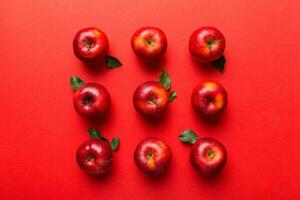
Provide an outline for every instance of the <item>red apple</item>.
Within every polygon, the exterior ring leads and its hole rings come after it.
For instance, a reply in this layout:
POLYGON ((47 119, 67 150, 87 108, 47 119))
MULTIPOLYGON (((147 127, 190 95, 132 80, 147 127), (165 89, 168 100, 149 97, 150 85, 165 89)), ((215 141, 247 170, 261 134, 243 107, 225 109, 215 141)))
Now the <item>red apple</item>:
POLYGON ((162 174, 165 172, 169 165, 171 160, 171 151, 169 147, 166 143, 159 139, 155 138, 147 138, 140 142, 137 146, 134 153, 134 158, 135 162, 139 169, 145 173, 146 173, 153 176, 157 176, 162 174))
POLYGON ((99 175, 106 173, 110 168, 113 160, 113 152, 111 148, 108 143, 97 139, 90 139, 80 145, 77 151, 76 155, 76 159, 79 166, 86 172, 90 174, 99 175))
POLYGON ((168 92, 163 85, 158 82, 154 81, 147 81, 138 87, 134 93, 133 100, 134 106, 137 111, 142 114, 148 116, 158 116, 162 114, 166 109, 169 101, 169 97, 168 92))
POLYGON ((211 138, 203 138, 199 139, 197 135, 190 129, 186 129, 179 137, 179 140, 182 142, 188 143, 193 145, 190 154, 190 159, 191 163, 196 169, 200 171, 201 174, 207 176, 212 175, 218 172, 223 168, 226 163, 227 159, 227 152, 225 148, 222 143, 221 143, 215 139, 211 138))
POLYGON ((220 58, 223 54, 225 47, 225 39, 223 35, 217 28, 213 27, 205 26, 206 27, 201 27, 194 31, 190 37, 189 44, 189 49, 192 55, 200 61, 205 62, 211 62, 216 60, 220 58))
POLYGON ((202 82, 195 87, 192 93, 191 100, 192 105, 194 109, 204 116, 208 118, 213 119, 219 116, 220 113, 226 108, 227 102, 227 93, 223 86, 218 83, 214 81, 204 81, 206 82, 202 82))
POLYGON ((97 28, 93 27, 89 27, 79 30, 76 34, 73 41, 73 50, 76 57, 85 62, 92 62, 104 59, 107 53, 109 45, 108 39, 104 32, 103 32, 97 28))
POLYGON ((131 42, 131 44, 132 48, 136 55, 143 59, 147 60, 151 60, 156 59, 162 56, 165 52, 167 48, 167 40, 166 36, 162 30, 156 27, 144 27, 137 30, 132 37, 131 42))
POLYGON ((136 110, 140 113, 146 116, 151 117, 158 117, 162 115, 160 114, 163 114, 167 107, 169 103, 173 101, 177 96, 177 94, 173 91, 169 92, 171 85, 171 79, 167 72, 163 71, 161 75, 158 77, 157 81, 149 81, 145 82, 136 89, 133 96, 133 103, 136 110))
POLYGON ((212 138, 201 138, 193 145, 191 150, 190 157, 191 162, 193 166, 197 169, 204 175, 210 175, 214 174, 222 169, 226 162, 227 158, 227 153, 225 147, 218 141, 212 138))
POLYGON ((77 113, 82 116, 86 118, 94 119, 95 118, 103 118, 107 113, 109 109, 110 103, 110 95, 106 88, 103 86, 96 83, 85 83, 80 79, 76 76, 72 76, 71 79, 71 84, 75 92, 73 97, 73 101, 74 107, 77 113), (78 82, 80 83, 76 83, 76 81, 78 82))
POLYGON ((117 137, 116 137, 110 142, 105 138, 102 136, 98 130, 93 128, 89 128, 88 131, 90 135, 91 139, 81 144, 77 150, 76 155, 76 160, 81 169, 82 169, 86 172, 93 175, 101 175, 107 173, 110 168, 112 164, 113 158, 113 151, 115 151, 118 147, 119 142, 119 138, 117 137))

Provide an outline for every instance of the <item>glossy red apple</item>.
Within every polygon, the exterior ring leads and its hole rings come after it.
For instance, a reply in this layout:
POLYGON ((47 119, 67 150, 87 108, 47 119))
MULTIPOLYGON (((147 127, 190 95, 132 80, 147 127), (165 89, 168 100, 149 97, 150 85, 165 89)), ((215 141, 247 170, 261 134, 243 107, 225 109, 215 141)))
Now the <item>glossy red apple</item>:
POLYGON ((217 118, 222 111, 226 108, 227 102, 227 93, 223 86, 218 83, 214 81, 204 81, 206 82, 202 82, 195 87, 192 93, 191 100, 192 105, 194 109, 204 116, 210 119, 212 119, 217 118))
POLYGON ((163 174, 167 169, 170 163, 171 159, 171 151, 169 147, 166 143, 159 139, 155 138, 147 138, 140 142, 137 146, 134 153, 134 158, 135 162, 139 169, 145 173, 153 176, 157 176, 163 174))
POLYGON ((76 76, 72 76, 71 79, 71 84, 75 92, 73 97, 73 101, 74 107, 77 113, 81 116, 86 118, 93 119, 97 118, 99 119, 104 117, 108 112, 110 104, 110 95, 106 88, 103 86, 96 83, 84 83, 80 78, 76 76))
POLYGON ((97 28, 93 27, 87 27, 89 28, 84 28, 78 31, 75 36, 73 40, 73 50, 76 57, 85 62, 92 62, 104 59, 107 53, 109 45, 108 39, 104 32, 103 32, 97 28))
POLYGON ((162 114, 166 109, 169 101, 169 96, 168 92, 163 85, 155 81, 147 81, 141 85, 137 88, 134 94, 133 101, 135 109, 140 113, 144 115, 151 116, 158 116, 162 114))
POLYGON ((131 44, 132 48, 136 55, 143 59, 147 60, 151 60, 156 59, 162 56, 165 52, 167 48, 167 40, 166 36, 162 30, 156 27, 152 27, 148 26, 150 27, 144 27, 137 30, 132 37, 131 42, 131 44))
POLYGON ((149 81, 145 82, 136 89, 133 96, 133 103, 136 110, 140 113, 146 116, 151 117, 157 117, 161 116, 167 108, 168 104, 174 100, 177 96, 175 92, 173 91, 169 92, 170 87, 171 83, 171 80, 169 76, 166 71, 163 71, 161 75, 159 76, 157 81, 149 81))
POLYGON ((225 49, 225 40, 224 36, 217 28, 208 26, 203 26, 205 27, 201 27, 194 31, 190 37, 189 44, 189 48, 192 55, 199 60, 203 62, 209 62, 214 61, 218 59, 222 56, 225 49))
POLYGON ((179 140, 182 142, 188 143, 193 145, 190 154, 190 160, 192 165, 198 170, 199 170, 202 175, 209 176, 214 174, 218 172, 223 168, 226 163, 227 159, 227 152, 225 148, 222 143, 221 143, 215 139, 211 138, 201 138, 199 139, 197 135, 190 129, 186 129, 179 137, 179 140))
POLYGON ((201 138, 193 145, 191 151, 190 156, 190 160, 193 166, 197 169, 204 175, 210 175, 214 174, 222 169, 225 164, 227 160, 227 153, 225 147, 218 141, 212 138, 201 138))
POLYGON ((117 149, 119 141, 119 139, 115 138, 110 142, 106 139, 100 135, 99 131, 96 129, 91 128, 89 129, 88 130, 90 135, 92 139, 88 140, 81 144, 77 150, 76 155, 76 160, 81 169, 82 169, 87 173, 94 175, 101 175, 107 173, 111 167, 113 159, 113 151, 117 149))
POLYGON ((98 175, 103 174, 107 172, 111 166, 113 159, 113 152, 111 148, 107 142, 101 141, 97 139, 90 139, 80 145, 77 151, 76 155, 76 159, 79 166, 85 171, 90 174, 98 175))

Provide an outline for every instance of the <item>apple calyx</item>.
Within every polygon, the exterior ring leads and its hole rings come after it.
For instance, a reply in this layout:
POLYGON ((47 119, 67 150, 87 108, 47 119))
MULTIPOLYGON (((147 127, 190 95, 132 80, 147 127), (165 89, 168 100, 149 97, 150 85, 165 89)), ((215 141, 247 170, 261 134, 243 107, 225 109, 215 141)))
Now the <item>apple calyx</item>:
MULTIPOLYGON (((170 90, 171 84, 171 79, 168 73, 164 70, 163 70, 161 75, 157 78, 157 82, 161 83, 166 89, 168 91, 170 90)), ((173 102, 174 99, 177 98, 177 95, 175 91, 171 91, 170 93, 169 91, 169 102, 173 102)))
POLYGON ((222 73, 224 72, 224 67, 226 63, 226 60, 224 56, 222 56, 216 60, 211 62, 211 63, 215 69, 222 73))
POLYGON ((79 76, 74 75, 72 77, 71 75, 70 82, 71 86, 74 91, 75 91, 83 85, 86 83, 78 77, 79 76))
POLYGON ((94 128, 88 128, 88 132, 90 136, 92 139, 96 139, 100 140, 104 142, 108 142, 109 143, 112 150, 115 151, 116 151, 119 145, 120 139, 117 137, 115 137, 110 141, 106 138, 102 136, 98 129, 94 128))
POLYGON ((106 67, 112 69, 117 68, 122 66, 122 63, 115 57, 108 55, 107 55, 105 59, 106 67))
POLYGON ((212 150, 208 150, 207 154, 206 155, 206 156, 208 160, 212 160, 215 156, 215 152, 212 150))
POLYGON ((84 41, 85 47, 86 45, 89 50, 94 46, 94 43, 90 40, 87 39, 87 37, 84 41))
POLYGON ((183 131, 179 136, 179 140, 184 143, 194 144, 199 138, 198 137, 194 131, 190 129, 187 129, 183 131))

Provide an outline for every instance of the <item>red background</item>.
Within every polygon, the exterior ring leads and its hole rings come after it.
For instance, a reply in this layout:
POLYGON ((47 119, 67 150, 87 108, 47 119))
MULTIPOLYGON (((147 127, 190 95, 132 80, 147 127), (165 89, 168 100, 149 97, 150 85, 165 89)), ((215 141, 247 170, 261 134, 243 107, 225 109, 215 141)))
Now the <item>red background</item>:
POLYGON ((299 88, 300 84, 299 1, 271 0, 258 1, 248 0, 209 0, 172 1, 162 0, 140 1, 128 0, 124 1, 76 0, 69 1, 53 0, 2 0, 0 7, 0 72, 1 78, 0 91, 0 129, 0 199, 179 199, 288 199, 293 200, 300 199, 300 160, 299 156, 300 130, 300 101, 299 88), (69 85, 69 77, 74 74, 80 75, 83 79, 100 83, 107 87, 112 97, 111 113, 105 123, 98 125, 103 134, 109 138, 119 134, 121 141, 119 151, 115 154, 114 167, 107 177, 99 179, 88 176, 79 169, 74 158, 77 147, 89 137, 85 130, 91 125, 76 114, 72 104, 72 91, 69 85), (156 124, 148 122, 135 112, 132 103, 132 95, 136 87, 144 81, 156 79, 162 69, 151 70, 136 58, 130 47, 130 38, 136 29, 146 25, 154 25, 163 29, 167 36, 169 45, 165 58, 160 65, 169 72, 172 78, 172 88, 176 90, 179 96, 169 108, 168 113, 162 121, 156 124), (211 180, 203 178, 189 165, 189 147, 180 143, 176 137, 186 128, 192 128, 201 136, 210 136, 222 141, 228 150, 229 158, 227 165, 217 177, 211 180), (123 67, 115 70, 102 69, 98 71, 91 70, 74 57, 72 50, 72 40, 75 33, 81 28, 92 25, 99 27, 108 35, 110 42, 110 53, 118 57, 123 63, 123 67), (193 30, 202 25, 212 25, 217 27, 224 33, 227 43, 225 53, 228 63, 224 74, 194 62, 188 51, 188 39, 193 30), (220 122, 215 124, 209 124, 199 119, 192 109, 190 103, 190 97, 193 87, 199 82, 206 79, 217 80, 227 89, 229 96, 229 104, 220 122), (164 139, 173 150, 173 159, 168 173, 159 180, 154 180, 141 173, 134 164, 133 157, 134 148, 139 141, 148 136, 154 136, 164 139))

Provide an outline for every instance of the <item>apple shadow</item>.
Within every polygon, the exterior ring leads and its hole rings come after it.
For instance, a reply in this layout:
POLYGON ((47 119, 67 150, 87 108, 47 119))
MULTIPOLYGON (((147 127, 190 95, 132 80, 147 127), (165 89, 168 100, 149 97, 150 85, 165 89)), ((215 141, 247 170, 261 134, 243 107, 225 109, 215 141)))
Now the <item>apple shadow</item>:
POLYGON ((106 126, 108 126, 113 117, 114 111, 114 106, 112 105, 110 105, 110 107, 108 111, 105 115, 106 116, 94 118, 87 118, 81 117, 81 116, 77 114, 79 119, 78 119, 85 127, 90 128, 88 127, 95 128, 99 128, 101 133, 101 125, 106 126))
POLYGON ((147 174, 138 169, 137 168, 138 172, 139 170, 140 176, 143 180, 144 181, 152 185, 163 184, 165 183, 163 182, 167 182, 169 178, 168 178, 173 172, 172 168, 171 164, 172 166, 172 160, 171 162, 167 169, 166 170, 166 171, 159 175, 154 176, 149 174, 147 174))
POLYGON ((221 126, 226 123, 228 116, 228 114, 227 107, 224 111, 217 116, 213 118, 208 118, 205 116, 201 114, 194 110, 193 109, 193 114, 195 118, 203 124, 208 127, 212 128, 216 128, 220 126, 221 126))
POLYGON ((160 57, 160 58, 152 60, 146 60, 142 59, 137 56, 136 55, 136 60, 138 64, 143 66, 142 69, 147 73, 151 73, 156 72, 162 70, 167 62, 167 58, 166 55, 164 55, 160 57))
POLYGON ((213 67, 214 66, 210 63, 205 63, 198 60, 192 56, 190 56, 191 62, 192 62, 194 67, 201 73, 210 74, 214 74, 216 73, 223 74, 219 72, 213 67))
POLYGON ((92 74, 98 75, 109 70, 106 66, 105 63, 105 61, 86 62, 79 61, 79 65, 85 70, 89 73, 92 74))
POLYGON ((94 126, 99 126, 97 125, 103 124, 108 122, 111 116, 111 112, 110 114, 111 111, 107 111, 109 112, 104 115, 106 116, 94 118, 88 119, 85 120, 90 124, 94 126))
POLYGON ((135 112, 136 117, 140 122, 141 123, 146 126, 150 128, 162 126, 167 119, 170 114, 168 107, 161 115, 157 116, 150 116, 144 115, 136 111, 135 112))
POLYGON ((94 76, 98 76, 107 72, 114 69, 112 69, 108 68, 105 63, 105 60, 101 60, 92 62, 85 62, 78 60, 79 66, 88 73, 94 76))
POLYGON ((203 180, 206 184, 210 184, 213 185, 221 183, 223 181, 220 181, 222 178, 223 180, 226 175, 226 171, 222 171, 225 169, 221 169, 221 171, 214 173, 216 174, 208 175, 203 175, 199 172, 196 170, 194 170, 195 175, 195 177, 196 175, 203 184, 203 180))
POLYGON ((114 163, 113 163, 110 169, 106 173, 98 175, 94 175, 86 173, 82 170, 80 171, 84 174, 81 175, 85 177, 84 178, 88 179, 88 181, 97 182, 97 183, 102 182, 103 184, 111 180, 114 176, 115 171, 115 167, 114 163))

